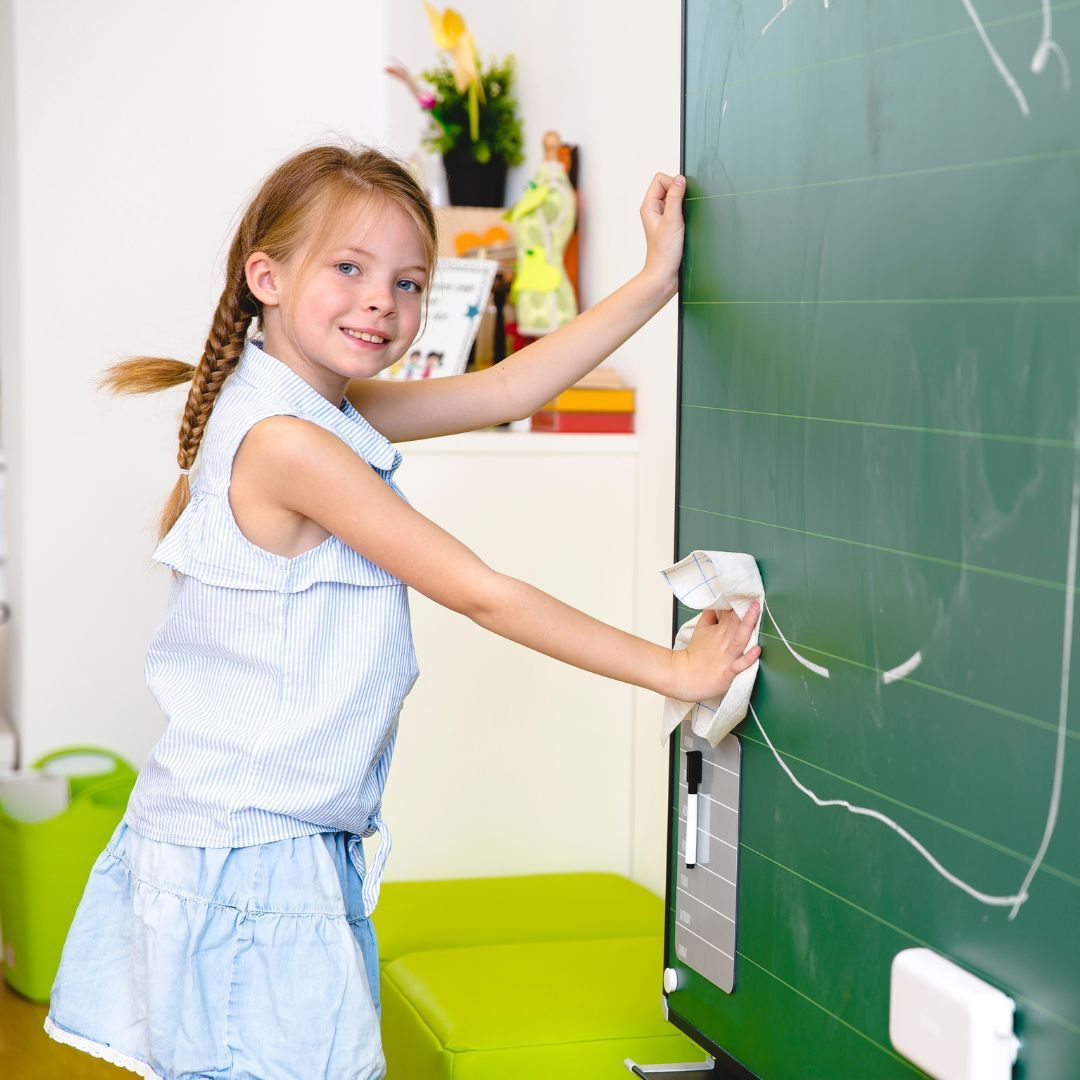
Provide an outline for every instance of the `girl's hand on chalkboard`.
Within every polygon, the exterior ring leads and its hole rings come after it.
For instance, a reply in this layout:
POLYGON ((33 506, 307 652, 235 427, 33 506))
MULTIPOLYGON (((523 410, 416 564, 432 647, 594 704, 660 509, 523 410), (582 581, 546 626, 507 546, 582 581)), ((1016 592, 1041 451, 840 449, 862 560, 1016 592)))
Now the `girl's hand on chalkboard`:
POLYGON ((757 623, 760 609, 758 603, 752 603, 741 621, 732 609, 719 614, 715 610, 707 609, 702 612, 687 648, 672 655, 683 658, 682 683, 676 697, 680 700, 694 702, 716 697, 726 693, 735 677, 759 659, 761 646, 746 649, 757 623))
POLYGON ((650 280, 666 300, 677 293, 684 238, 683 199, 686 187, 685 177, 657 173, 650 185, 640 209, 640 213, 646 237, 647 251, 643 275, 650 280))

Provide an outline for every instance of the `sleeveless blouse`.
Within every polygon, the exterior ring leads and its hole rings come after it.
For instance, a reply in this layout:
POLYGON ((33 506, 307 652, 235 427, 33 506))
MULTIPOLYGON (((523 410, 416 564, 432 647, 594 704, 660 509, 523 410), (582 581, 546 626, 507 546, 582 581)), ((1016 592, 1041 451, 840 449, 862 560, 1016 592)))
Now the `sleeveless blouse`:
POLYGON ((151 640, 145 663, 146 682, 169 723, 140 773, 123 821, 149 839, 203 847, 241 847, 325 832, 350 832, 349 856, 362 878, 365 914, 373 912, 391 840, 379 813, 402 705, 418 675, 405 584, 334 536, 292 559, 268 552, 246 539, 234 519, 228 497, 233 458, 246 433, 258 420, 288 414, 320 425, 350 446, 400 498, 406 499, 393 480, 402 455, 344 399, 339 409, 255 341, 249 341, 234 371, 225 379, 206 427, 191 481, 191 501, 152 557, 175 570, 166 616, 151 640), (379 851, 367 875, 360 838, 380 833, 379 851))

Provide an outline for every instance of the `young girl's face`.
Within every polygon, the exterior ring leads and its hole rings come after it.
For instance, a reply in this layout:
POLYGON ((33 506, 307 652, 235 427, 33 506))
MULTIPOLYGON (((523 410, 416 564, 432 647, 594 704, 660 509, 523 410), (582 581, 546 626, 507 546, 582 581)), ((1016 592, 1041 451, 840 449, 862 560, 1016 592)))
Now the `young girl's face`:
POLYGON ((282 265, 277 274, 280 304, 265 311, 265 347, 270 354, 288 364, 331 401, 339 402, 349 378, 368 378, 398 361, 412 345, 420 327, 423 292, 427 285, 424 248, 416 224, 404 210, 385 199, 371 198, 359 216, 346 214, 344 226, 331 238, 329 246, 314 255, 298 282, 296 272, 310 252, 303 248, 282 265))

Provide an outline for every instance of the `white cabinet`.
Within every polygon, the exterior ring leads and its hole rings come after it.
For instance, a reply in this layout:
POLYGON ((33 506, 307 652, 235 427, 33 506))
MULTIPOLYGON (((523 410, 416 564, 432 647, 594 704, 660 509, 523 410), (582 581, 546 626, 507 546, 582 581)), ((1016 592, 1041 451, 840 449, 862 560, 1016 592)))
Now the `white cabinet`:
MULTIPOLYGON (((536 653, 495 635, 411 590, 413 632, 421 674, 403 709, 398 743, 384 801, 384 817, 395 838, 387 876, 396 880, 590 869, 629 873, 631 865, 634 689, 536 653)), ((457 537, 496 570, 522 579, 595 617, 632 633, 635 620, 638 452, 637 436, 540 434, 498 431, 465 434, 401 445, 404 461, 395 479, 415 508, 457 537)))

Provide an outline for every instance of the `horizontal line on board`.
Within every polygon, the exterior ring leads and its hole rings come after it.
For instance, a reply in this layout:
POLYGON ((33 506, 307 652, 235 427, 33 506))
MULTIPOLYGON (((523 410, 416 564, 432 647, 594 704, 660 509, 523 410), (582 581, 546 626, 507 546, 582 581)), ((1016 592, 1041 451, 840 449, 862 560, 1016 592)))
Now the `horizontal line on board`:
POLYGON ((795 184, 780 185, 705 195, 687 196, 686 202, 707 201, 760 194, 802 191, 819 188, 865 183, 875 181, 886 181, 970 171, 983 169, 1066 159, 1080 156, 1080 147, 998 159, 991 159, 975 162, 933 166, 852 177, 846 177, 795 184))
POLYGON ((682 403, 682 408, 697 409, 722 413, 811 422, 951 437, 1041 446, 1073 450, 1080 450, 1080 443, 1071 440, 1047 437, 1003 434, 939 428, 856 419, 807 415, 689 403, 682 403))
MULTIPOLYGON (((969 22, 955 29, 891 44, 814 63, 765 73, 744 80, 727 83, 722 86, 711 86, 685 92, 688 98, 715 90, 724 91, 760 82, 829 67, 891 52, 933 43, 978 32, 973 24, 969 22)), ((1042 18, 1042 7, 1040 7, 992 20, 983 20, 983 26, 988 29, 1042 18)), ((1052 12, 1059 13, 1080 7, 1080 0, 1066 0, 1052 5, 1052 12)))
MULTIPOLYGON (((741 847, 745 850, 839 901, 917 945, 934 950, 980 978, 984 977, 981 972, 974 971, 962 960, 952 955, 944 948, 926 941, 894 924, 876 913, 864 908, 847 897, 832 890, 773 858, 743 843, 741 847)), ((1039 1003, 1029 998, 1013 995, 1017 1000, 1028 1006, 1033 1007, 1073 1034, 1080 1036, 1080 1028, 1074 1025, 1039 1003)))
MULTIPOLYGON (((710 838, 735 851, 738 850, 737 846, 728 840, 702 829, 700 823, 698 827, 698 832, 705 831, 710 838)), ((711 869, 706 864, 698 864, 700 868, 705 870, 712 875, 724 881, 730 885, 736 884, 716 871, 711 869)), ((679 807, 677 814, 678 821, 685 826, 687 820, 679 807)))
MULTIPOLYGON (((680 503, 679 509, 701 513, 727 520, 731 520, 819 539, 845 544, 865 549, 913 559, 947 567, 1061 592, 1067 588, 1064 583, 976 565, 870 543, 758 520, 709 510, 680 503)), ((1080 593, 1080 585, 1073 590, 1080 593)))
MULTIPOLYGON (((1027 724, 1056 735, 1059 729, 1059 723, 1048 721, 979 699, 918 680, 909 675, 898 681, 929 692, 1027 724)), ((789 638, 789 643, 799 651, 811 653, 881 676, 886 672, 874 666, 848 657, 832 653, 789 638)), ((784 641, 780 637, 762 629, 759 636, 778 642, 784 641)), ((1066 737, 1080 742, 1080 733, 1067 729, 1066 737)))
POLYGON ((790 984, 770 970, 753 959, 740 949, 735 949, 738 955, 788 989, 819 1009, 835 1021, 854 1033, 876 1048, 908 1069, 914 1074, 920 1076, 924 1075, 913 1064, 879 1042, 862 1030, 833 1012, 816 1000, 790 984))
MULTIPOLYGON (((698 797, 706 800, 711 804, 718 806, 732 813, 738 814, 738 808, 734 807, 711 795, 699 789, 698 793, 698 797)), ((686 780, 680 780, 679 784, 680 790, 687 790, 688 786, 686 780)))
POLYGON ((730 960, 734 963, 734 957, 707 939, 691 930, 683 924, 676 921, 676 933, 680 930, 689 934, 730 960))
POLYGON ((1062 295, 981 297, 933 298, 919 297, 901 298, 777 299, 681 300, 682 306, 770 306, 793 305, 828 306, 881 305, 998 305, 1021 304, 1080 304, 1080 295, 1064 294, 1062 295))
POLYGON ((682 894, 712 911, 734 925, 736 920, 729 914, 713 907, 700 898, 681 886, 676 886, 676 891, 682 894))
MULTIPOLYGON (((822 774, 924 819, 1024 864, 1031 864, 1031 857, 929 812, 827 769, 816 763, 797 756, 777 746, 777 752, 787 759, 816 770, 822 774)), ((1080 888, 1080 879, 1044 862, 1039 867, 1039 873, 1044 871, 1072 886, 1080 888)), ((754 736, 740 731, 739 738, 767 750, 766 743, 754 736)))
POLYGON ((738 778, 740 774, 739 772, 728 768, 706 757, 703 757, 703 764, 721 771, 738 778))

